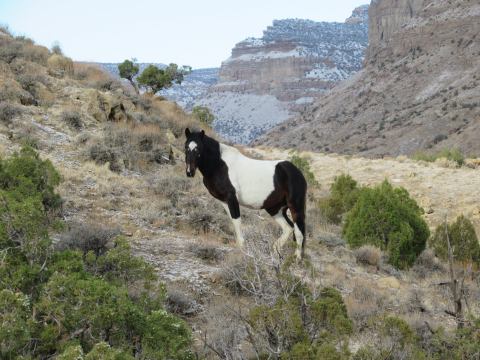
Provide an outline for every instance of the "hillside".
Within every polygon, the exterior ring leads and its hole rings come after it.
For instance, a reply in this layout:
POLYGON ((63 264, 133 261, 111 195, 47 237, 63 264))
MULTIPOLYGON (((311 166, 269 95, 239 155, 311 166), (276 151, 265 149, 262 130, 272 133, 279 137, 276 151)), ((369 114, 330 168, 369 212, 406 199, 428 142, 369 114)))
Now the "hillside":
POLYGON ((414 2, 382 0, 371 3, 369 11, 369 42, 365 68, 354 76, 340 84, 324 96, 320 96, 302 115, 279 126, 256 143, 312 150, 379 157, 386 155, 412 154, 419 150, 434 152, 446 148, 459 148, 466 154, 478 154, 480 150, 478 139, 480 135, 480 56, 479 33, 480 5, 474 1, 419 0, 414 2))
POLYGON ((230 57, 222 63, 217 84, 209 88, 208 94, 199 101, 210 108, 217 117, 214 127, 221 135, 235 142, 246 144, 275 125, 300 112, 318 96, 361 69, 367 44, 367 4, 354 10, 351 17, 343 23, 318 22, 304 19, 292 19, 274 20, 272 25, 267 27, 261 38, 248 38, 236 44, 230 57), (259 107, 260 102, 267 105, 259 107))
MULTIPOLYGON (((374 249, 368 262, 345 243, 340 226, 328 223, 318 209, 317 200, 329 195, 328 188, 337 174, 349 173, 363 185, 374 185, 387 178, 396 186, 404 186, 426 211, 424 217, 432 230, 447 213, 449 219, 461 213, 471 218, 480 234, 479 168, 446 168, 448 163, 423 163, 403 158, 371 160, 366 158, 312 153, 301 154, 310 164, 321 187, 310 187, 307 205, 307 259, 302 263, 292 263, 288 246, 281 255, 270 249, 279 232, 276 224, 265 212, 241 209, 247 246, 243 252, 234 246, 232 225, 222 206, 209 195, 198 175, 193 179, 185 177, 183 128, 200 126, 176 104, 148 94, 138 96, 99 68, 77 63, 23 38, 15 38, 0 30, 0 151, 2 159, 7 158, 26 144, 34 148, 42 159, 50 159, 63 178, 57 189, 63 200, 60 219, 63 225, 50 231, 55 245, 61 244, 68 235, 72 244, 87 240, 95 244, 103 234, 121 234, 132 247, 135 255, 146 260, 164 285, 167 297, 161 305, 186 321, 192 333, 192 357, 237 359, 254 358, 261 352, 279 354, 267 345, 253 341, 249 331, 255 331, 254 339, 263 339, 264 329, 245 322, 245 318, 275 310, 270 320, 282 323, 279 329, 291 333, 293 310, 276 306, 284 300, 299 299, 298 286, 305 298, 323 299, 325 287, 333 296, 318 304, 322 336, 329 345, 334 344, 350 358, 360 349, 370 346, 387 346, 392 359, 415 359, 416 342, 434 354, 438 342, 445 345, 441 356, 451 349, 456 320, 447 313, 452 307, 449 290, 441 284, 448 281, 447 266, 427 249, 409 270, 397 270, 387 263, 385 253, 374 249), (393 315, 406 321, 409 344, 401 344, 396 329, 386 335, 379 325, 393 315), (344 326, 345 332, 335 333, 344 326)), ((95 337, 105 342, 108 349, 121 336, 145 325, 140 321, 128 329, 112 327, 107 320, 104 330, 94 334, 88 326, 59 339, 54 330, 72 326, 62 319, 65 287, 52 287, 61 304, 40 320, 55 325, 41 334, 54 339, 49 344, 75 345, 95 337)), ((255 158, 287 158, 291 156, 286 150, 260 147, 241 149, 255 158)), ((471 300, 480 298, 478 279, 473 276, 465 279, 466 293, 471 300)), ((52 277, 61 277, 66 267, 86 271, 65 260, 59 267, 46 269, 52 277)), ((94 306, 116 300, 116 292, 87 299, 94 306)), ((146 337, 164 330, 173 331, 180 326, 155 322, 146 337)), ((26 296, 18 307, 39 317, 43 315, 26 296)), ((121 296, 142 302, 137 283, 121 296)), ((124 309, 126 303, 114 304, 101 312, 109 320, 114 312, 124 309)), ((44 338, 26 341, 36 351, 45 351, 44 338)), ((10 324, 10 307, 0 308, 1 323, 10 324)), ((113 274, 126 259, 120 259, 107 267, 106 274, 113 274)), ((468 309, 469 315, 478 316, 480 303, 471 301, 468 309)), ((139 343, 135 336, 131 348, 122 345, 122 350, 137 354, 139 343)), ((168 334, 153 347, 160 351, 170 340, 168 334)), ((322 349, 337 359, 337 349, 333 345, 322 349)), ((77 298, 85 293, 74 286, 70 291, 77 298)), ((79 324, 90 314, 93 310, 77 316, 79 324)), ((288 336, 281 350, 293 347, 288 336)), ((92 254, 86 253, 84 261, 92 261, 92 254)), ((9 336, 22 340, 25 332, 18 331, 22 336, 9 336)), ((28 276, 30 268, 18 277, 28 276)), ((137 313, 126 312, 128 319, 137 313)), ((11 334, 10 327, 1 334, 11 334)), ((2 258, 0 270, 6 268, 2 258)), ((103 246, 113 247, 111 241, 103 246)), ((208 135, 216 136, 209 128, 208 135)))

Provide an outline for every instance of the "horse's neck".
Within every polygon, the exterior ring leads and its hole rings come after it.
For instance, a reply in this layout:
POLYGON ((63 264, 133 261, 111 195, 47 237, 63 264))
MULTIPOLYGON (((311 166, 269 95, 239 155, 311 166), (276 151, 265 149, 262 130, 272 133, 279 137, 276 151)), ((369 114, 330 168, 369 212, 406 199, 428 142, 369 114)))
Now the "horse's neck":
POLYGON ((204 149, 204 153, 201 158, 198 168, 204 177, 209 177, 214 175, 216 170, 221 166, 221 159, 220 152, 219 143, 212 139, 210 139, 209 143, 207 143, 204 149))

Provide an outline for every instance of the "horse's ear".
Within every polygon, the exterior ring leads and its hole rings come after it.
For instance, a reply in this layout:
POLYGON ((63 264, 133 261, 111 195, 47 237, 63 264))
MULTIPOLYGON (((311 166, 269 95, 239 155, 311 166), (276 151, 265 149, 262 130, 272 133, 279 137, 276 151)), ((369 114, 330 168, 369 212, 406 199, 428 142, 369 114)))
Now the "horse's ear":
POLYGON ((191 133, 189 128, 186 128, 185 131, 185 136, 188 137, 189 137, 191 133))
POLYGON ((203 139, 205 135, 205 131, 203 130, 202 129, 200 133, 201 139, 203 139))

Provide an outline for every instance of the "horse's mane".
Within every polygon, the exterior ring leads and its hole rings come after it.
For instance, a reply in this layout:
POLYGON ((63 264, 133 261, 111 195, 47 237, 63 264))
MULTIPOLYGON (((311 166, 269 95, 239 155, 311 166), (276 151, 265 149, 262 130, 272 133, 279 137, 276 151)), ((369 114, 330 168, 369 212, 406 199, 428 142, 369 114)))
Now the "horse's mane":
POLYGON ((199 164, 199 168, 203 175, 206 176, 213 173, 214 170, 221 164, 220 143, 216 140, 206 135, 205 135, 202 141, 203 145, 203 153, 200 159, 199 164))

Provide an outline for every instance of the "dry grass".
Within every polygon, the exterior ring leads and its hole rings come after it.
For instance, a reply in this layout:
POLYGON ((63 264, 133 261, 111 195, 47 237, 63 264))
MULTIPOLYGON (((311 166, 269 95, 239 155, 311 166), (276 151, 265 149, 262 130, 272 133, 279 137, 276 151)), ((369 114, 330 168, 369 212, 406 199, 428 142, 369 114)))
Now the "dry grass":
MULTIPOLYGON (((159 99, 160 98, 150 99, 151 103, 151 108, 149 112, 159 117, 164 124, 165 127, 172 131, 177 138, 183 138, 185 128, 200 128, 200 123, 196 119, 186 113, 176 104, 172 102, 159 99)), ((202 126, 208 135, 214 136, 213 132, 208 126, 202 126)))
POLYGON ((374 246, 368 245, 364 245, 354 251, 356 260, 358 264, 370 265, 379 268, 382 258, 382 254, 381 250, 374 246))
POLYGON ((172 162, 170 147, 166 138, 165 132, 161 130, 159 126, 154 124, 126 123, 113 123, 106 126, 102 137, 98 139, 90 148, 90 158, 100 164, 109 163, 109 166, 112 171, 120 172, 125 168, 130 170, 143 171, 147 170, 152 164, 160 164, 172 162))
POLYGON ((190 250, 194 255, 203 260, 207 261, 211 263, 217 263, 221 261, 225 256, 225 252, 217 246, 213 244, 203 243, 195 243, 190 245, 190 250))
POLYGON ((75 130, 81 130, 84 125, 84 124, 81 113, 75 110, 64 110, 61 114, 60 116, 62 121, 65 123, 70 127, 75 130))
POLYGON ((375 317, 381 314, 385 311, 386 299, 384 295, 377 289, 375 289, 369 281, 357 279, 350 294, 345 298, 345 302, 349 315, 355 323, 360 331, 373 325, 375 317))
POLYGON ((120 82, 94 64, 83 63, 73 62, 73 74, 74 78, 81 81, 86 87, 93 88, 101 90, 114 90, 122 87, 120 82))
POLYGON ((193 316, 197 314, 201 309, 201 305, 186 292, 178 289, 169 289, 168 292, 166 302, 166 306, 169 311, 175 314, 182 316, 193 316))
POLYGON ((112 246, 111 242, 121 231, 117 228, 112 228, 97 224, 97 223, 75 223, 69 225, 69 230, 61 235, 59 241, 55 244, 57 248, 61 250, 70 249, 79 249, 85 254, 92 250, 96 256, 104 254, 112 246))
POLYGON ((3 102, 1 103, 0 104, 0 121, 5 124, 7 125, 11 123, 11 122, 14 118, 19 116, 22 112, 22 108, 19 106, 14 104, 3 102))
POLYGON ((432 275, 432 274, 445 271, 445 267, 439 259, 435 256, 433 249, 425 249, 419 256, 416 260, 414 265, 411 270, 418 277, 422 279, 432 275))

